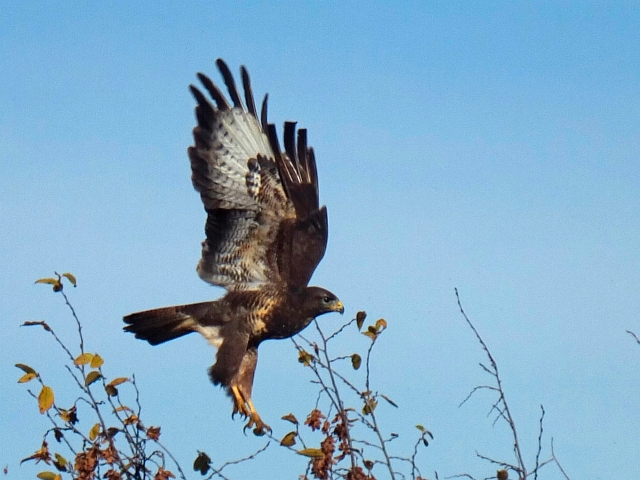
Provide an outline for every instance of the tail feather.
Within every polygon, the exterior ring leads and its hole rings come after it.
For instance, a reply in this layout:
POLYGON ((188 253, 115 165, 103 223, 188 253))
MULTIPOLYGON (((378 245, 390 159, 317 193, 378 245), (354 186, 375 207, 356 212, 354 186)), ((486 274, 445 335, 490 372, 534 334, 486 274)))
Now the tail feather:
POLYGON ((123 329, 128 332, 134 333, 135 337, 146 341, 154 346, 199 330, 201 319, 209 309, 213 302, 204 302, 206 303, 167 307, 133 313, 124 317, 123 321, 127 324, 123 329))

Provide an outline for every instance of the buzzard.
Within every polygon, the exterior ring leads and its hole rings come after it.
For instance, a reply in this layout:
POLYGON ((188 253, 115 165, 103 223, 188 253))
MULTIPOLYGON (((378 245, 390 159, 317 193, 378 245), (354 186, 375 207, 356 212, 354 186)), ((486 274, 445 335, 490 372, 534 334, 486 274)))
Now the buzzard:
POLYGON ((258 117, 247 69, 240 67, 245 103, 241 99, 233 77, 226 63, 219 58, 216 63, 229 93, 232 106, 215 84, 201 72, 197 75, 216 105, 192 84, 190 89, 197 102, 195 110, 197 124, 193 131, 194 145, 188 148, 194 189, 199 192, 207 214, 202 254, 197 270, 201 280, 226 288, 226 294, 220 300, 148 310, 124 316, 125 330, 155 346, 193 332, 198 332, 217 349, 216 361, 208 371, 212 382, 223 387, 233 402, 233 411, 248 419, 245 429, 253 427, 257 435, 269 428, 261 419, 252 402, 252 388, 260 343, 266 340, 288 338, 300 332, 317 316, 330 312, 344 312, 343 304, 334 294, 322 288, 307 285, 325 252, 328 235, 327 209, 319 206, 318 179, 313 149, 307 145, 306 129, 296 130, 296 122, 284 122, 284 152, 280 147, 275 126, 267 121, 267 94, 258 117))

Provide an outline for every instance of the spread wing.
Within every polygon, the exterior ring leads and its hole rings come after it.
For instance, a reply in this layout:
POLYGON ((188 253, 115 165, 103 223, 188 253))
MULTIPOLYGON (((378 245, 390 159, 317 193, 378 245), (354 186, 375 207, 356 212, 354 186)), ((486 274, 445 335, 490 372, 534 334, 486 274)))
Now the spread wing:
POLYGON ((232 75, 224 62, 218 58, 217 64, 228 90, 232 106, 209 77, 199 73, 198 77, 215 103, 215 107, 197 87, 191 86, 191 90, 198 103, 196 107, 197 125, 193 131, 195 145, 188 148, 194 188, 199 192, 208 215, 205 227, 206 238, 202 245, 202 257, 197 268, 199 276, 207 282, 224 287, 229 291, 256 288, 267 283, 282 282, 292 287, 306 286, 326 249, 328 230, 326 207, 319 208, 317 173, 313 150, 307 146, 306 130, 301 129, 296 133, 295 122, 285 122, 284 141, 285 151, 281 153, 275 126, 267 123, 267 96, 263 101, 260 118, 257 113, 247 71, 243 66, 241 70, 246 108, 240 97, 232 75))

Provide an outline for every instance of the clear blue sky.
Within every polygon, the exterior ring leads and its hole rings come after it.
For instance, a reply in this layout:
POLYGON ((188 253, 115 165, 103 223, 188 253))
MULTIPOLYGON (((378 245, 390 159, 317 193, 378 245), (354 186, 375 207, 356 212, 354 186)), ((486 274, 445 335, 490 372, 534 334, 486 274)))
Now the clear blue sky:
MULTIPOLYGON (((3 331, 0 352, 0 467, 9 466, 8 479, 26 478, 39 469, 17 463, 35 449, 46 424, 18 379, 17 361, 38 367, 54 386, 62 362, 44 333, 18 327, 24 320, 45 319, 62 332, 72 332, 61 299, 32 282, 57 270, 76 273, 80 286, 69 294, 84 324, 88 350, 102 353, 109 376, 137 374, 147 424, 161 424, 165 443, 189 470, 197 449, 207 451, 217 463, 252 452, 264 443, 241 433, 241 422, 229 420, 230 400, 208 382, 206 370, 215 353, 200 337, 184 338, 156 349, 121 332, 121 316, 136 310, 213 299, 223 292, 200 281, 195 273, 206 215, 192 187, 186 150, 191 141, 194 102, 187 87, 201 70, 218 80, 214 59, 224 57, 235 73, 241 63, 249 68, 257 97, 269 91, 272 121, 297 120, 306 127, 318 161, 321 201, 329 207, 329 250, 311 282, 333 290, 345 302, 348 317, 363 309, 390 322, 372 368, 378 388, 401 406, 380 411, 389 429, 412 435, 413 424, 422 423, 436 435, 421 462, 423 474, 490 476, 496 469, 474 457, 476 453, 512 460, 506 428, 485 417, 495 398, 481 394, 457 408, 472 387, 489 381, 478 366, 484 355, 456 309, 454 286, 499 363, 530 466, 535 454, 540 403, 546 408, 544 459, 550 440, 571 479, 637 478, 640 473, 640 348, 624 330, 640 331, 640 14, 637 2, 406 2, 202 2, 11 2, 0 19, 0 323, 3 331)), ((279 417, 291 410, 300 417, 316 398, 290 342, 273 342, 263 345, 253 398, 277 435, 289 431, 279 417)), ((227 473, 231 477, 297 478, 305 463, 277 446, 269 454, 227 473)), ((334 315, 321 319, 328 329, 337 327, 344 318, 334 315)), ((539 478, 558 479, 561 473, 549 466, 539 478)), ((366 348, 357 336, 347 347, 366 348)))

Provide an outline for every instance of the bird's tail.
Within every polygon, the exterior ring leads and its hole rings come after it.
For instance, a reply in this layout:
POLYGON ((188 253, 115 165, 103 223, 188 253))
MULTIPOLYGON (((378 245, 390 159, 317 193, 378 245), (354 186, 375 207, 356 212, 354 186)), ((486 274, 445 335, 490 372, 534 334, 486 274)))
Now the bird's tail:
POLYGON ((167 307, 133 313, 124 317, 123 320, 127 324, 124 328, 125 331, 134 333, 136 338, 142 339, 147 341, 152 345, 157 345, 190 333, 196 331, 199 325, 198 319, 202 317, 211 306, 213 302, 205 302, 203 303, 167 307))

